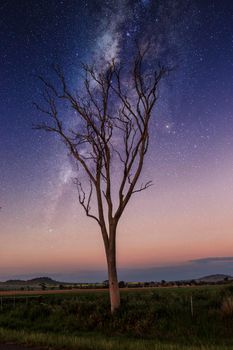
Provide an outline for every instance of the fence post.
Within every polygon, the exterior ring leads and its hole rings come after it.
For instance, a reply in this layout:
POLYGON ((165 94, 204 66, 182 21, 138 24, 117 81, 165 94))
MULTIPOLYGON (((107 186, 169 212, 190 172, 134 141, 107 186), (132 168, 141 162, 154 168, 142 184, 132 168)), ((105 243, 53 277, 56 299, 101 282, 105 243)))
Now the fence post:
POLYGON ((193 318, 193 298, 191 294, 190 300, 191 314, 193 318))

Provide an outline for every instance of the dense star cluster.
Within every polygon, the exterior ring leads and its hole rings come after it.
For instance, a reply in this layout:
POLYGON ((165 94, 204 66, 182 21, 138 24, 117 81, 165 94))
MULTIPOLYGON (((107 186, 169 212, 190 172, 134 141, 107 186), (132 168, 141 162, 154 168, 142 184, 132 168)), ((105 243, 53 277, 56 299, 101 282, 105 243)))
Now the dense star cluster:
MULTIPOLYGON (((86 221, 78 204, 72 181, 74 170, 64 147, 55 136, 32 130, 32 126, 42 119, 32 102, 40 100, 41 86, 36 76, 41 75, 55 81, 51 65, 56 62, 62 66, 72 89, 82 89, 81 63, 93 63, 102 69, 113 58, 120 62, 129 63, 135 51, 135 41, 143 45, 150 40, 152 47, 151 65, 159 61, 175 68, 160 87, 160 97, 152 118, 151 143, 144 174, 146 180, 152 180, 155 186, 133 202, 121 231, 128 234, 120 258, 121 266, 151 264, 188 260, 211 255, 229 255, 228 247, 233 243, 230 234, 230 212, 233 190, 232 170, 233 150, 233 101, 232 94, 233 72, 233 1, 202 0, 129 0, 113 1, 87 0, 16 1, 2 0, 0 6, 0 73, 1 79, 0 100, 0 204, 2 208, 0 215, 0 254, 3 258, 3 264, 0 268, 0 276, 13 271, 13 261, 20 265, 18 273, 36 271, 41 262, 52 271, 59 256, 63 255, 63 262, 68 271, 73 265, 86 266, 87 258, 82 252, 88 239, 93 241, 90 251, 94 255, 87 268, 94 268, 95 264, 102 266, 101 246, 98 240, 97 229, 86 221), (127 248, 135 230, 135 225, 148 233, 142 245, 139 237, 137 249, 142 251, 137 261, 127 256, 127 248), (219 243, 224 237, 225 243, 211 250, 207 240, 215 239, 219 243), (76 255, 70 247, 80 244, 80 252, 76 255), (143 212, 140 223, 132 219, 143 212), (163 258, 162 253, 168 243, 168 249, 163 258), (205 233, 204 243, 200 251, 201 240, 205 233), (96 245, 100 248, 98 253, 94 254, 96 245), (215 226, 209 225, 214 216, 215 226), (41 247, 32 259, 37 246, 41 247)), ((73 125, 72 111, 65 111, 63 118, 66 125, 73 125)))

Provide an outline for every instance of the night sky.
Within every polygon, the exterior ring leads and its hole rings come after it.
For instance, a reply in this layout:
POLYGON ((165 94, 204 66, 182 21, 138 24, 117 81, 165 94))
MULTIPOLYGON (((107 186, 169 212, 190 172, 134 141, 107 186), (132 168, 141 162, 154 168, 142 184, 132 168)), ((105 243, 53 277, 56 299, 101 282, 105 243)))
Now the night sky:
MULTIPOLYGON (((56 62, 61 65, 72 88, 81 89, 80 70, 81 62, 105 64, 110 58, 127 61, 133 56, 135 40, 144 43, 149 37, 154 47, 151 60, 159 58, 164 63, 177 66, 175 70, 165 79, 160 88, 160 98, 154 110, 151 132, 151 142, 143 176, 154 183, 153 187, 133 198, 119 226, 118 257, 121 274, 126 279, 151 279, 193 278, 209 273, 233 273, 233 44, 233 1, 193 0, 96 1, 68 0, 58 1, 0 0, 0 100, 0 204, 2 208, 0 214, 0 279, 17 276, 48 274, 68 280, 100 280, 105 277, 105 260, 102 240, 97 226, 85 216, 78 203, 76 190, 72 182, 75 173, 64 146, 56 136, 31 129, 42 118, 32 104, 40 98, 41 85, 36 76, 41 75, 53 79, 51 65, 56 62)), ((66 124, 72 123, 72 118, 67 111, 66 124)))

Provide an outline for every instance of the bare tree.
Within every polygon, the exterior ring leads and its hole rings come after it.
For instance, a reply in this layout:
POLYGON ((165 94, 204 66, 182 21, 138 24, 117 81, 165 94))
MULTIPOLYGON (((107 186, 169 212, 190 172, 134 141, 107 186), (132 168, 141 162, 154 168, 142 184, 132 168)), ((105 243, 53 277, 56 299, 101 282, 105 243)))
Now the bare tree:
POLYGON ((149 48, 142 50, 138 50, 129 69, 113 60, 103 69, 98 70, 93 66, 83 65, 84 76, 82 81, 83 85, 79 92, 70 89, 64 74, 60 67, 55 65, 54 69, 59 82, 58 86, 40 77, 44 87, 44 104, 35 104, 39 111, 45 113, 48 117, 46 121, 35 128, 58 134, 64 142, 68 149, 70 154, 84 172, 88 181, 88 185, 80 175, 76 180, 79 201, 87 216, 92 218, 98 223, 103 238, 107 262, 111 308, 112 313, 120 307, 120 297, 117 274, 116 251, 116 236, 118 223, 132 195, 148 188, 152 185, 151 180, 136 187, 143 167, 144 159, 148 149, 149 140, 150 122, 153 108, 157 100, 158 84, 168 71, 164 66, 158 65, 152 70, 147 58, 149 48), (77 125, 70 130, 66 125, 65 112, 60 108, 67 104, 74 110, 77 120, 77 125), (93 211, 93 204, 97 212, 93 211))

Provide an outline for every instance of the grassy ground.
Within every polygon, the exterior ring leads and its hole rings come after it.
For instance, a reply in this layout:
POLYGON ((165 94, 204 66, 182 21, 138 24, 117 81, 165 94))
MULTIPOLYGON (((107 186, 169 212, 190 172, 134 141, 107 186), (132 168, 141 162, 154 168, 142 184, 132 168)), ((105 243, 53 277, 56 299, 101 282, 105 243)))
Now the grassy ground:
POLYGON ((195 345, 197 346, 161 343, 151 339, 138 339, 114 337, 109 338, 104 336, 89 334, 77 336, 60 335, 56 334, 48 333, 29 332, 8 330, 0 328, 0 342, 7 342, 9 341, 30 346, 41 346, 47 349, 53 349, 86 350, 229 350, 233 349, 233 346, 229 345, 195 345))
POLYGON ((108 293, 99 291, 87 293, 46 295, 40 296, 26 296, 2 297, 3 302, 0 311, 0 341, 9 340, 31 344, 51 346, 55 348, 80 349, 86 350, 131 349, 141 350, 148 349, 168 350, 183 349, 233 349, 233 286, 221 286, 182 288, 161 288, 122 292, 122 309, 112 317, 109 311, 108 293))

